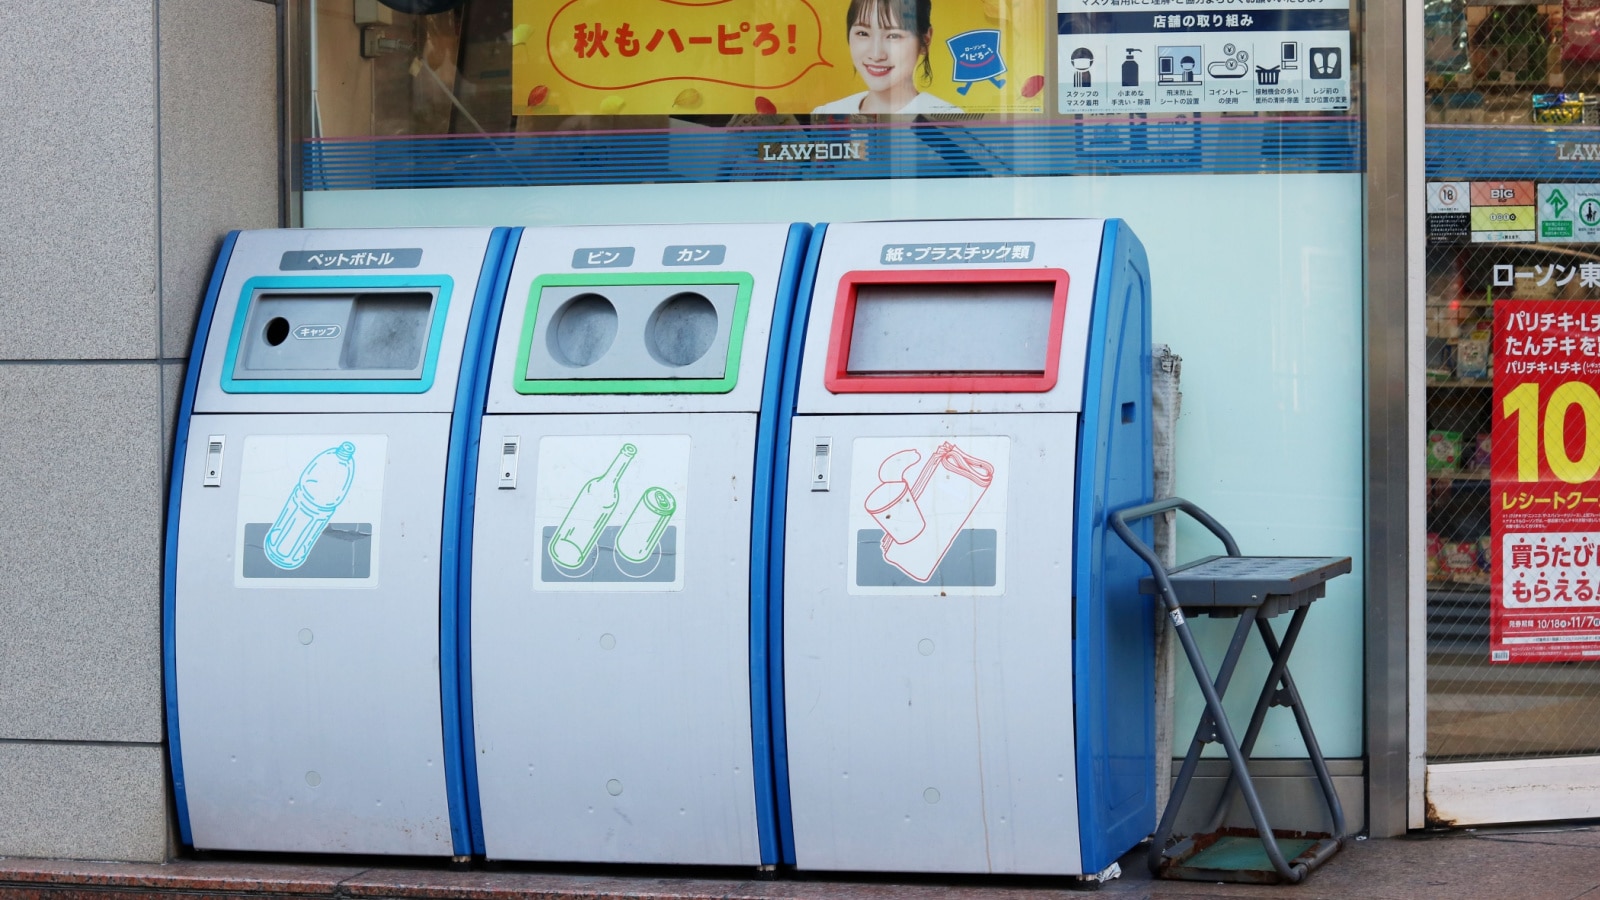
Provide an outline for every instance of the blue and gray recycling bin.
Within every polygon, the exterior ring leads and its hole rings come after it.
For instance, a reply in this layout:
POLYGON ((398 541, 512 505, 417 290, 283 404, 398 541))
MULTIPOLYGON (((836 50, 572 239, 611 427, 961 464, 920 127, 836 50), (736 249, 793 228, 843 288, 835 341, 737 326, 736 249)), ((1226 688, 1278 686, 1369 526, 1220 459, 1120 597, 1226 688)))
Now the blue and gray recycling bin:
POLYGON ((260 230, 230 235, 223 246, 201 314, 182 401, 169 510, 164 619, 169 741, 182 841, 201 849, 449 856, 470 853, 459 725, 456 637, 457 538, 467 418, 456 411, 474 380, 477 347, 510 232, 503 229, 260 230))
POLYGON ((768 528, 777 422, 767 413, 778 394, 783 345, 808 228, 782 225, 682 226, 528 229, 516 254, 498 332, 479 439, 471 539, 470 684, 478 851, 493 859, 760 866, 778 863, 767 686, 768 528))
POLYGON ((1154 827, 1153 606, 1137 592, 1141 563, 1107 530, 1107 510, 1148 500, 1152 492, 1149 284, 1145 250, 1120 220, 993 220, 870 223, 819 227, 820 255, 800 301, 788 375, 786 495, 775 519, 774 543, 783 545, 781 589, 778 783, 785 858, 800 869, 1095 875, 1154 827))

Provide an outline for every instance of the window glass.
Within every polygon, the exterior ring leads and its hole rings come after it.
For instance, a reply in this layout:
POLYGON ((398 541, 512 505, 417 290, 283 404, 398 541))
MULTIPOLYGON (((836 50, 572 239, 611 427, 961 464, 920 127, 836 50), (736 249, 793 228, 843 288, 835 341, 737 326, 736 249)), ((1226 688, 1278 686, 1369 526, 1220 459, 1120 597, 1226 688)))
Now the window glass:
MULTIPOLYGON (((313 120, 301 154, 304 221, 308 226, 537 225, 782 221, 805 222, 958 217, 1119 217, 1144 241, 1151 263, 1155 339, 1182 357, 1183 403, 1177 441, 1177 490, 1216 514, 1253 554, 1352 555, 1358 571, 1332 584, 1296 657, 1296 673, 1329 756, 1362 757, 1363 261, 1361 0, 1160 0, 1115 6, 1084 0, 893 0, 851 17, 849 0, 736 0, 692 9, 662 0, 439 0, 433 14, 407 14, 375 0, 307 0, 314 3, 313 120)), ((1266 757, 1304 754, 1293 724, 1271 723, 1257 748, 1266 757)), ((1183 675, 1178 730, 1187 735, 1201 704, 1183 675)), ((1180 532, 1181 552, 1216 553, 1201 532, 1180 532)), ((1202 641, 1218 656, 1227 631, 1199 622, 1202 641)), ((1244 664, 1264 678, 1264 662, 1252 653, 1244 664)))

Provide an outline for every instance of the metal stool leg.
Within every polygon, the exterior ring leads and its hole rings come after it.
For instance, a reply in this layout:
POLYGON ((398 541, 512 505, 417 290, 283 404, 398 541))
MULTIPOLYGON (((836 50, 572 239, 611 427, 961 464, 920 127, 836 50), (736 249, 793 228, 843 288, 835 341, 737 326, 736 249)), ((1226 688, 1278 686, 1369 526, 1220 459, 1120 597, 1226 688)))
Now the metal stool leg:
MULTIPOLYGON (((1173 620, 1206 702, 1207 713, 1216 732, 1216 740, 1221 743, 1230 761, 1235 781, 1262 839, 1263 847, 1274 868, 1285 881, 1298 884, 1308 871, 1304 864, 1290 865, 1283 855, 1275 840, 1222 704, 1218 686, 1211 681, 1198 647, 1180 611, 1173 620)), ((1186 792, 1189 784, 1185 781, 1175 787, 1152 847, 1150 862, 1157 869, 1182 798, 1179 788, 1186 792)), ((1243 636, 1247 638, 1253 616, 1242 616, 1219 675, 1231 676, 1243 648, 1243 636)), ((1192 778, 1194 766, 1191 761, 1198 762, 1199 749, 1204 743, 1206 722, 1202 722, 1185 762, 1184 773, 1192 778)), ((1225 691, 1228 679, 1219 677, 1219 684, 1225 691)), ((1168 597, 1169 607, 1176 607, 1176 597, 1168 597)))
MULTIPOLYGON (((1287 668, 1287 660, 1299 631, 1298 627, 1309 607, 1297 611, 1286 632, 1281 653, 1283 664, 1274 666, 1275 679, 1268 683, 1275 686, 1281 679, 1283 693, 1294 716, 1329 809, 1332 820, 1331 834, 1336 842, 1344 837, 1346 830, 1344 814, 1324 758, 1294 681, 1287 668)), ((1276 638, 1263 622, 1262 637, 1276 664, 1280 654, 1276 638)))
MULTIPOLYGON (((1147 863, 1153 874, 1157 874, 1184 798, 1189 788, 1205 745, 1218 740, 1218 721, 1227 722, 1208 706, 1196 730, 1153 839, 1147 863)), ((1219 701, 1227 689, 1249 634, 1248 618, 1241 618, 1214 682, 1174 599, 1169 602, 1169 618, 1174 624, 1196 677, 1203 685, 1211 685, 1219 701)))
MULTIPOLYGON (((1275 704, 1280 682, 1287 674, 1287 662, 1309 607, 1303 607, 1295 611, 1287 628, 1285 642, 1280 650, 1273 636, 1269 620, 1258 615, 1253 619, 1267 646, 1271 666, 1241 745, 1241 751, 1246 760, 1250 758, 1270 707, 1275 704)), ((1218 808, 1205 831, 1214 831, 1220 828, 1225 818, 1235 780, 1231 772, 1219 800, 1218 808)))

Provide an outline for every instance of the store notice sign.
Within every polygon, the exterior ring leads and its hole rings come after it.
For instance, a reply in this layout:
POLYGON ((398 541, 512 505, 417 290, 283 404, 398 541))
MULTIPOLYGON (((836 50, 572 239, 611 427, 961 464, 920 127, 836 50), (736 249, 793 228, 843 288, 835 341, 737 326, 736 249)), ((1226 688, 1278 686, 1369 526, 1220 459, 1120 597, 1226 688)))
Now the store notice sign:
POLYGON ((1346 110, 1350 104, 1350 0, 1148 0, 1114 5, 1103 0, 1057 0, 1058 108, 1063 113, 1169 112, 1268 110, 1346 110))
POLYGON ((1537 192, 1534 182, 1514 181, 1472 182, 1470 190, 1471 214, 1471 240, 1476 243, 1511 242, 1534 242, 1536 238, 1537 206, 1537 192))
POLYGON ((1600 660, 1600 481, 1600 313, 1591 301, 1503 300, 1494 303, 1495 371, 1493 380, 1490 542, 1491 661, 1500 663, 1600 660))
POLYGON ((1543 242, 1600 242, 1600 184, 1543 184, 1538 186, 1538 239, 1543 242))
POLYGON ((1469 241, 1471 231, 1471 215, 1470 182, 1432 182, 1427 185, 1427 204, 1426 208, 1427 234, 1430 243, 1452 243, 1469 241))
POLYGON ((914 22, 917 4, 863 4, 862 22, 847 22, 851 0, 721 0, 693 2, 682 0, 514 0, 512 38, 513 112, 518 115, 806 115, 897 114, 907 116, 999 112, 1044 113, 1047 0, 993 0, 935 3, 930 24, 914 22))

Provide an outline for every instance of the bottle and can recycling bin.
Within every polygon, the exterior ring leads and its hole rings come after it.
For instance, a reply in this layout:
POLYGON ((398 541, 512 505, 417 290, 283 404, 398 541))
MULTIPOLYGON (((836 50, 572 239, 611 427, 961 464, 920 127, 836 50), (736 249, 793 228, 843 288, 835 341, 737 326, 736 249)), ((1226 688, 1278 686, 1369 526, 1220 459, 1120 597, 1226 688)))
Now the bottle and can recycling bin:
POLYGON ((498 860, 769 866, 779 862, 771 765, 767 640, 768 535, 781 359, 808 227, 753 224, 528 229, 515 255, 486 386, 470 518, 470 767, 477 852, 498 860))
POLYGON ((1138 590, 1141 562, 1107 530, 1107 510, 1150 500, 1152 487, 1149 277, 1143 246, 1119 220, 987 220, 819 225, 815 274, 800 290, 783 404, 784 496, 774 514, 773 541, 784 548, 773 589, 781 590, 782 616, 774 622, 777 773, 785 861, 800 869, 1087 875, 1103 872, 1154 827, 1153 606, 1138 590))
POLYGON ((484 229, 286 230, 233 233, 225 240, 201 312, 180 408, 169 509, 164 608, 165 673, 171 765, 182 841, 198 849, 460 856, 470 852, 458 710, 457 545, 468 418, 459 410, 475 379, 477 351, 511 231, 484 229))

